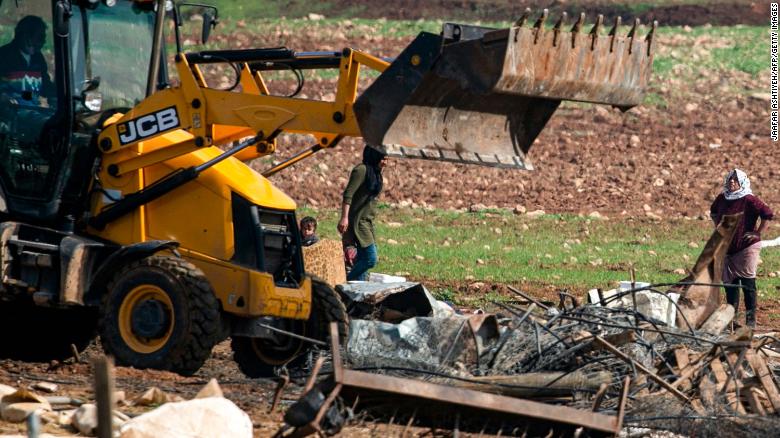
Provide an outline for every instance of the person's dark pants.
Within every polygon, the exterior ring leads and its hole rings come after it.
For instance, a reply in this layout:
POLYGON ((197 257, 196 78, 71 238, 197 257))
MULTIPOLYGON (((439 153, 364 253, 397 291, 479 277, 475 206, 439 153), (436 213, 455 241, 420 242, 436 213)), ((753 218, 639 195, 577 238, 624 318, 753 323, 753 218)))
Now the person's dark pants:
POLYGON ((745 298, 746 320, 746 325, 753 327, 755 326, 756 310, 757 299, 756 282, 756 278, 747 278, 737 277, 731 283, 738 286, 726 287, 726 295, 728 304, 732 305, 737 312, 739 305, 739 290, 742 289, 745 298))
POLYGON ((364 248, 358 247, 356 259, 352 269, 347 276, 347 281, 352 281, 356 280, 363 281, 368 281, 368 271, 375 266, 378 260, 377 249, 375 244, 372 244, 364 248))

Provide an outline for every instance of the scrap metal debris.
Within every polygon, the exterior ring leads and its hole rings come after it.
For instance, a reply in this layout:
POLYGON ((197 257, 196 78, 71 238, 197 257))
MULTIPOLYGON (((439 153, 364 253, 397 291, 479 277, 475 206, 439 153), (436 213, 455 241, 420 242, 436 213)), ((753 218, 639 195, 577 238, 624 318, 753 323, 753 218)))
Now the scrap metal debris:
POLYGON ((348 285, 339 287, 353 316, 348 340, 343 349, 335 341, 332 350, 332 376, 316 384, 310 383, 300 401, 293 405, 286 416, 288 427, 279 434, 301 436, 310 433, 336 433, 343 424, 361 415, 390 423, 429 426, 443 421, 453 430, 535 436, 541 434, 592 436, 618 433, 624 425, 634 434, 646 429, 701 436, 764 436, 773 434, 780 425, 780 389, 776 375, 780 369, 780 341, 771 334, 756 336, 746 327, 728 333, 735 309, 719 303, 720 271, 724 245, 731 237, 733 222, 725 221, 714 233, 688 277, 679 283, 659 285, 637 283, 605 294, 599 291, 585 304, 565 293, 558 308, 549 306, 518 290, 518 300, 494 302, 501 310, 493 315, 459 315, 438 304, 421 285, 410 283, 383 285, 348 285))

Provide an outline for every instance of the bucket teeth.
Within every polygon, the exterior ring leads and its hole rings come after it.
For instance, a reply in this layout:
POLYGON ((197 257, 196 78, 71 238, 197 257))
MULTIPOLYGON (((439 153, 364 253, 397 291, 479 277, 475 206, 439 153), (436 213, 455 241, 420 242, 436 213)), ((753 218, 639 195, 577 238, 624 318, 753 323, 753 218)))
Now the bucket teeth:
POLYGON ((653 21, 651 29, 645 39, 647 47, 647 55, 649 56, 651 53, 651 48, 654 35, 655 32, 658 25, 658 21, 653 21))
POLYGON ((629 41, 629 48, 628 52, 630 55, 633 51, 635 35, 640 25, 640 20, 639 18, 635 18, 633 25, 628 34, 627 37, 629 41))
POLYGON ((567 18, 567 13, 563 11, 560 18, 554 26, 553 31, 554 35, 553 40, 553 46, 557 46, 559 38, 559 35, 564 24, 567 18))
POLYGON ((592 51, 595 47, 603 21, 604 18, 602 14, 599 14, 597 18, 596 22, 590 32, 591 38, 591 49, 592 51))
POLYGON ((610 52, 613 52, 614 48, 615 37, 617 36, 617 31, 622 22, 622 18, 618 15, 615 19, 614 25, 612 29, 610 31, 608 35, 611 37, 610 40, 610 52))
POLYGON ((533 26, 536 30, 534 39, 534 43, 537 43, 540 35, 544 30, 544 24, 549 15, 549 9, 544 9, 541 15, 533 26))
POLYGON ((571 30, 571 33, 576 34, 580 32, 583 25, 585 21, 585 13, 580 13, 580 14, 577 20, 574 24, 571 30))
POLYGON ((530 16, 532 12, 530 8, 526 8, 525 10, 519 19, 515 22, 514 27, 522 27, 530 16))

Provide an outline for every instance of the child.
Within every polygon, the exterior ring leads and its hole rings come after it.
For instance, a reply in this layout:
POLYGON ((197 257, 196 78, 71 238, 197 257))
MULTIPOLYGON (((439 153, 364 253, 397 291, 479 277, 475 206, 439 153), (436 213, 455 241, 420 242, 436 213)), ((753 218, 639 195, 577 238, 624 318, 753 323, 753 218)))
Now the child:
POLYGON ((319 240, 318 236, 316 235, 317 223, 316 219, 310 216, 308 216, 301 219, 300 224, 301 242, 303 246, 310 246, 318 242, 319 240))

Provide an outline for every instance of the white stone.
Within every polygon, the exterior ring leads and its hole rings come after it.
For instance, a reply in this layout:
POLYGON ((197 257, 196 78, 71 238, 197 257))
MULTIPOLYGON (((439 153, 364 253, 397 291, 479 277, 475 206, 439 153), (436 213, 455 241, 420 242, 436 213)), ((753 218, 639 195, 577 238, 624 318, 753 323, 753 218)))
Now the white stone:
POLYGON ((224 398, 216 398, 212 397, 181 402, 168 403, 154 410, 137 417, 126 423, 120 429, 120 438, 176 438, 180 437, 197 438, 226 437, 237 438, 251 438, 253 434, 252 422, 248 415, 240 409, 232 402, 224 398))
POLYGON ((202 398, 217 397, 224 397, 223 392, 216 379, 212 378, 196 395, 194 398, 198 399, 202 398))
POLYGON ((527 213, 527 216, 531 218, 538 218, 546 214, 547 213, 543 210, 539 209, 527 213))

